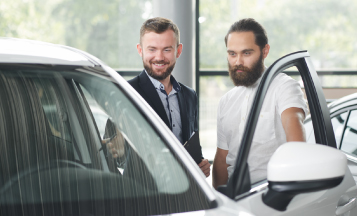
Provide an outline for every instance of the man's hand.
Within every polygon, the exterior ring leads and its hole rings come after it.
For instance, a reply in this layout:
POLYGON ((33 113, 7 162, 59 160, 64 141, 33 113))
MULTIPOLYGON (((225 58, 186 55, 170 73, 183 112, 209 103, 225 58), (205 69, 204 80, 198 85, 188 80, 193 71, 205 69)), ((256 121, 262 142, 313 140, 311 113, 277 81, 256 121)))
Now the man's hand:
POLYGON ((210 164, 207 159, 202 159, 202 160, 198 165, 204 174, 205 174, 206 178, 209 177, 210 173, 210 164))
POLYGON ((107 151, 112 158, 118 158, 123 156, 125 152, 125 140, 123 136, 119 130, 117 128, 116 131, 116 135, 115 137, 111 139, 112 138, 103 139, 102 141, 102 145, 105 145, 107 150, 107 151))

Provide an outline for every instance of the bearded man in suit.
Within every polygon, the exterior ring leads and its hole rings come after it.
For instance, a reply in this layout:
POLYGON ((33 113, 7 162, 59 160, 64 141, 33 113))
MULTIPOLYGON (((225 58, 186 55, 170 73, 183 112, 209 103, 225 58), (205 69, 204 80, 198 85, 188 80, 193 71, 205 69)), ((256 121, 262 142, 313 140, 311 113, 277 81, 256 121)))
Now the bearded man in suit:
MULTIPOLYGON (((193 133, 198 131, 198 105, 196 92, 192 89, 176 81, 171 74, 174 68, 177 59, 182 54, 182 45, 180 42, 180 35, 178 27, 171 20, 159 17, 146 20, 140 30, 140 42, 137 46, 138 53, 142 57, 144 68, 142 73, 128 82, 146 101, 154 110, 171 130, 177 138, 183 144, 189 140, 193 133)), ((202 158, 198 165, 207 178, 210 174, 210 165, 207 159, 202 158)), ((195 145, 201 145, 198 141, 195 145)))

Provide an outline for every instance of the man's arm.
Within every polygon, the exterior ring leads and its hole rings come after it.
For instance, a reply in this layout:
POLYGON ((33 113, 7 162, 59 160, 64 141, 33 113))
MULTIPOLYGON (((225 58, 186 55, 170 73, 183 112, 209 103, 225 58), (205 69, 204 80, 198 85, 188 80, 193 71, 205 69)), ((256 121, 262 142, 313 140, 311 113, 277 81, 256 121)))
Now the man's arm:
POLYGON ((282 123, 286 136, 287 142, 296 141, 301 141, 305 142, 306 140, 305 130, 303 124, 303 123, 305 119, 305 115, 304 111, 300 108, 298 108, 293 107, 287 109, 282 112, 281 117, 282 123))
POLYGON ((225 150, 218 148, 217 149, 213 164, 213 175, 212 184, 215 189, 217 189, 218 186, 227 184, 228 178, 228 172, 227 170, 228 166, 226 162, 226 158, 228 154, 228 150, 225 150))

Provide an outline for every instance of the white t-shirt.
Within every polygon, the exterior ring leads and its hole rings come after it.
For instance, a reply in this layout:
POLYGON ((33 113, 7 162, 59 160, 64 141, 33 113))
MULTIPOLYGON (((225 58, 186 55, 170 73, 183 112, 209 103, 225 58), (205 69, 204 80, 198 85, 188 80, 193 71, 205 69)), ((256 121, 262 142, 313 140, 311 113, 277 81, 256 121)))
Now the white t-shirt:
MULTIPOLYGON (((300 85, 293 79, 285 74, 281 73, 275 77, 270 86, 265 97, 254 135, 252 144, 248 158, 248 162, 251 180, 252 183, 266 178, 267 164, 271 156, 280 145, 286 142, 286 137, 281 120, 281 115, 284 110, 293 107, 302 108, 307 116, 307 106, 300 85)), ((261 78, 256 83, 249 87, 240 86, 235 87, 224 95, 221 99, 218 107, 217 122, 217 147, 224 150, 228 150, 228 154, 225 162, 229 165, 228 172, 229 178, 233 172, 236 159, 242 136, 255 94, 259 85, 261 78)))

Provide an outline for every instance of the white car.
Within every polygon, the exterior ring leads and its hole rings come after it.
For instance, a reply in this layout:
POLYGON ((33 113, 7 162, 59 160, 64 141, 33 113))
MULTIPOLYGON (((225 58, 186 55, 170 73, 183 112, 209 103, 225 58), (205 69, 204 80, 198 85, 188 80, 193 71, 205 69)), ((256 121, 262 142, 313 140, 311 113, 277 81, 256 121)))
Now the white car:
POLYGON ((356 202, 357 188, 348 168, 345 155, 332 147, 336 145, 324 98, 308 53, 303 51, 291 54, 280 59, 267 69, 255 99, 255 108, 251 111, 242 142, 234 174, 225 187, 221 187, 219 192, 208 185, 203 174, 183 147, 152 109, 118 73, 91 55, 70 47, 20 39, 0 38, 0 215, 170 215, 175 213, 179 215, 301 215, 357 215, 356 202), (275 153, 269 162, 267 180, 252 185, 249 181, 249 174, 245 168, 251 142, 260 108, 271 79, 286 68, 296 65, 303 77, 313 119, 317 126, 315 137, 323 145, 300 143, 283 144, 275 153), (118 149, 117 156, 111 155, 108 141, 118 149))
MULTIPOLYGON (((337 148, 344 152, 348 160, 348 166, 356 182, 357 182, 357 144, 356 140, 357 136, 357 93, 354 93, 341 98, 329 104, 328 107, 333 128, 336 141, 337 148)), ((311 116, 308 116, 304 123, 306 134, 307 142, 315 143, 315 138, 313 130, 314 128, 311 120, 311 116)))

